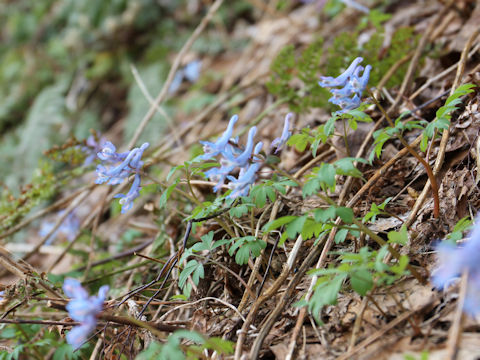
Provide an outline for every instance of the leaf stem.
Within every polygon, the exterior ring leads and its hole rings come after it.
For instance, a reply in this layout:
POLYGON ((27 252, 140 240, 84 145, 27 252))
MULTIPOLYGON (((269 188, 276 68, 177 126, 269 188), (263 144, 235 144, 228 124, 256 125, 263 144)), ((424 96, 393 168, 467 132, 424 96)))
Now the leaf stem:
MULTIPOLYGON (((433 211, 435 219, 439 217, 439 211, 440 207, 439 203, 438 186, 435 176, 430 166, 419 154, 415 149, 411 147, 401 134, 395 134, 405 148, 409 151, 411 155, 415 157, 422 165, 426 171, 431 184, 434 203, 434 209, 433 211)), ((385 117, 389 123, 389 125, 394 129, 395 125, 390 117, 375 97, 371 90, 367 89, 371 97, 376 105, 385 117)))

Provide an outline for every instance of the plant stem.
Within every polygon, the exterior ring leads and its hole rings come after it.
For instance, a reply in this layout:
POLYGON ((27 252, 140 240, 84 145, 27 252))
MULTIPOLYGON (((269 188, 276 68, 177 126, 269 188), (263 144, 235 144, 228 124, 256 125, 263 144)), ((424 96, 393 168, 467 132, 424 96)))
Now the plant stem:
MULTIPOLYGON (((435 219, 439 217, 439 211, 440 207, 439 203, 438 186, 435 176, 429 164, 421 157, 417 151, 410 146, 407 142, 400 134, 395 134, 405 148, 409 151, 411 155, 415 157, 422 165, 426 171, 431 184, 434 203, 434 209, 433 211, 435 219)), ((380 104, 373 94, 369 88, 368 91, 374 102, 379 109, 385 117, 389 123, 392 128, 396 127, 390 117, 385 110, 380 104)))
MULTIPOLYGON (((353 223, 358 226, 359 229, 366 234, 379 245, 382 246, 388 245, 388 249, 391 254, 395 259, 400 260, 400 253, 396 249, 386 242, 386 241, 376 234, 365 225, 353 217, 353 223)), ((411 264, 407 264, 407 268, 410 272, 421 284, 425 284, 426 282, 423 276, 417 272, 415 268, 411 264)))

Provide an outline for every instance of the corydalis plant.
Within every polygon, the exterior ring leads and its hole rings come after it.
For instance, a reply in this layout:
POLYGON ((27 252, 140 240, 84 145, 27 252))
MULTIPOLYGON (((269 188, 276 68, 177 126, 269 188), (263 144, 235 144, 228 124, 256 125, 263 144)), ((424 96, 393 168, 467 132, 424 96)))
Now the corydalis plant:
POLYGON ((358 56, 351 64, 344 73, 335 78, 331 77, 321 77, 320 86, 326 88, 330 88, 330 91, 333 96, 328 101, 334 104, 340 106, 341 110, 337 111, 336 114, 341 114, 359 107, 361 103, 361 98, 362 94, 365 89, 368 82, 371 69, 370 64, 365 67, 359 65, 364 59, 358 56), (335 89, 338 87, 342 87, 339 89, 335 89))
POLYGON ((219 155, 221 156, 220 161, 221 167, 208 170, 205 174, 210 180, 216 182, 214 189, 216 193, 224 184, 226 179, 230 180, 228 187, 233 190, 227 197, 233 199, 239 196, 244 196, 248 195, 250 186, 255 182, 256 174, 260 167, 259 158, 255 156, 259 153, 264 143, 258 142, 254 147, 254 138, 257 128, 253 127, 249 130, 247 143, 244 149, 238 148, 238 140, 231 139, 233 132, 234 125, 238 120, 238 116, 234 115, 230 120, 226 130, 218 140, 214 142, 200 141, 204 146, 204 154, 198 158, 202 160, 208 160, 219 155), (235 169, 239 169, 239 174, 237 178, 230 175, 235 169))
POLYGON ((271 146, 276 148, 275 153, 274 151, 275 154, 282 149, 293 133, 289 131, 290 121, 292 119, 293 115, 292 113, 288 113, 285 118, 284 125, 284 126, 281 137, 277 138, 272 141, 271 146))
POLYGON ((480 314, 480 216, 477 217, 474 227, 470 234, 470 240, 462 247, 458 247, 448 242, 441 242, 436 246, 437 254, 439 261, 438 267, 433 274, 432 281, 437 288, 442 289, 448 286, 453 280, 461 275, 464 271, 468 271, 468 280, 467 291, 464 306, 464 311, 470 315, 475 316, 480 314))
POLYGON ((96 154, 103 162, 97 166, 97 178, 96 183, 101 184, 107 182, 107 184, 114 185, 121 183, 127 177, 134 174, 134 180, 129 191, 126 195, 122 194, 117 194, 114 198, 120 198, 120 204, 123 206, 121 212, 124 213, 131 209, 133 202, 139 195, 141 178, 140 177, 140 171, 144 164, 141 158, 145 149, 149 147, 149 143, 145 143, 139 148, 135 148, 130 151, 119 153, 116 152, 116 147, 110 142, 106 142, 105 146, 96 154))
POLYGON ((95 329, 97 322, 97 315, 102 312, 103 306, 109 288, 106 284, 100 288, 97 296, 89 296, 88 292, 83 288, 78 280, 71 278, 67 278, 64 282, 63 287, 64 293, 71 299, 66 307, 70 317, 74 320, 80 322, 80 325, 72 328, 66 337, 68 342, 74 349, 78 349, 87 339, 88 335, 95 329))

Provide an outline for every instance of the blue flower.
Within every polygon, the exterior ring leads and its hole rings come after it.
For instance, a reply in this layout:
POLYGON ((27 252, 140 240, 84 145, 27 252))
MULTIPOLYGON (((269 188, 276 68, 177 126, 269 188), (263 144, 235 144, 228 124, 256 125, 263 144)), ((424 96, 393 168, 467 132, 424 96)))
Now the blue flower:
POLYGON ((89 334, 95 330, 96 325, 96 321, 93 317, 89 317, 85 322, 78 326, 73 327, 66 336, 67 341, 73 348, 75 350, 79 348, 87 341, 89 334))
POLYGON ((128 153, 129 152, 120 153, 120 154, 116 152, 116 147, 110 142, 108 140, 97 154, 98 158, 99 158, 103 161, 112 162, 112 163, 121 161, 127 157, 128 153))
POLYGON ((464 311, 473 316, 480 314, 480 215, 476 220, 476 224, 470 234, 470 240, 462 247, 457 247, 444 241, 436 246, 437 253, 439 260, 439 265, 433 274, 432 281, 437 288, 442 289, 448 286, 453 280, 461 275, 463 271, 468 271, 468 279, 467 292, 464 305, 464 311))
POLYGON ((199 157, 202 160, 208 160, 215 156, 219 155, 223 151, 225 151, 225 148, 233 134, 233 130, 234 126, 238 119, 238 115, 234 115, 230 120, 226 130, 218 140, 214 143, 206 141, 199 141, 203 145, 203 149, 205 154, 199 157))
POLYGON ((122 153, 117 153, 115 147, 112 143, 107 142, 102 150, 96 155, 104 162, 113 163, 117 163, 121 161, 121 163, 117 165, 112 165, 108 167, 103 164, 99 164, 96 169, 97 175, 96 183, 101 184, 106 183, 110 185, 115 185, 120 183, 132 174, 136 174, 132 185, 127 195, 121 194, 116 195, 115 198, 121 198, 120 203, 122 206, 122 213, 124 213, 133 207, 133 200, 139 196, 140 184, 141 179, 139 173, 144 164, 141 159, 145 150, 149 147, 149 143, 145 143, 139 148, 135 148, 130 151, 122 153))
POLYGON ((122 206, 121 214, 125 213, 132 208, 133 204, 133 202, 140 194, 139 195, 140 187, 140 183, 141 179, 139 174, 135 174, 134 180, 130 189, 127 195, 122 194, 118 194, 113 197, 116 198, 120 198, 119 202, 122 206))
POLYGON ((284 125, 284 126, 281 137, 279 138, 274 139, 271 144, 270 147, 276 147, 275 154, 283 148, 283 147, 291 136, 292 134, 289 130, 289 124, 290 120, 293 116, 293 114, 292 113, 288 113, 285 118, 284 125))
MULTIPOLYGON (((49 245, 54 240, 60 235, 62 235, 67 238, 68 241, 73 241, 78 233, 80 226, 80 221, 74 212, 71 212, 64 220, 53 234, 47 240, 45 244, 49 245)), ((39 231, 38 234, 43 237, 47 236, 55 226, 55 222, 43 222, 39 231)), ((57 213, 58 218, 64 214, 64 210, 62 210, 57 213)))
POLYGON ((191 82, 191 83, 195 83, 198 79, 200 75, 200 71, 202 63, 200 60, 194 60, 186 65, 184 68, 177 71, 171 84, 168 91, 170 93, 175 93, 180 87, 184 79, 184 78, 191 82))
POLYGON ((229 165, 233 165, 237 167, 242 167, 248 164, 248 162, 252 154, 253 148, 253 143, 254 143, 253 139, 256 133, 256 127, 254 126, 249 130, 247 144, 244 150, 241 154, 235 157, 232 152, 228 147, 223 153, 228 161, 227 164, 229 165))
POLYGON ((202 67, 202 62, 199 60, 194 60, 187 64, 184 69, 184 75, 186 79, 192 83, 195 83, 198 79, 200 75, 201 65, 202 67))
POLYGON ((100 184, 106 182, 111 185, 115 185, 120 183, 132 173, 139 172, 141 167, 143 166, 143 162, 140 160, 144 151, 149 145, 149 143, 145 143, 139 148, 133 148, 130 152, 121 154, 116 154, 114 145, 108 142, 108 146, 102 150, 102 152, 97 154, 102 160, 106 159, 110 161, 113 159, 119 159, 124 158, 122 162, 119 165, 108 168, 102 164, 97 165, 97 173, 98 177, 95 183, 100 184), (112 149, 115 152, 111 154, 112 149))
POLYGON ((345 72, 336 78, 330 77, 321 77, 320 86, 326 88, 343 87, 340 89, 331 89, 330 91, 333 95, 328 101, 341 107, 341 110, 337 111, 336 114, 341 114, 359 107, 361 103, 361 96, 367 85, 372 66, 368 65, 364 68, 358 64, 363 61, 363 58, 357 57, 345 71, 345 72))
POLYGON ((259 169, 261 165, 260 163, 253 163, 245 170, 240 172, 238 179, 232 176, 227 177, 230 181, 228 186, 233 190, 227 198, 234 199, 240 196, 247 196, 251 185, 255 183, 256 177, 256 173, 259 169))
POLYGON ((201 142, 204 146, 205 155, 199 156, 199 159, 206 160, 221 154, 220 164, 220 168, 212 168, 204 173, 212 181, 217 182, 213 189, 215 193, 224 185, 226 178, 231 181, 228 186, 235 190, 228 196, 231 198, 248 195, 250 186, 255 180, 255 173, 261 165, 254 161, 261 161, 260 157, 257 156, 261 150, 263 143, 259 142, 254 147, 254 139, 257 129, 253 126, 249 131, 246 147, 242 149, 238 146, 238 138, 232 140, 233 127, 238 118, 235 114, 230 121, 226 131, 223 134, 215 143, 207 142, 201 142), (228 175, 236 169, 239 169, 239 175, 238 179, 228 175))
POLYGON ((91 135, 87 138, 86 142, 86 146, 82 147, 82 151, 84 151, 87 155, 87 156, 84 162, 84 166, 88 166, 89 165, 94 161, 96 157, 98 152, 106 145, 106 140, 104 137, 100 137, 100 138, 97 143, 96 137, 92 135, 91 135))
POLYGON ((319 85, 322 87, 330 87, 345 86, 347 83, 350 77, 353 76, 358 65, 363 61, 363 57, 357 57, 344 72, 336 78, 330 77, 320 77, 321 81, 320 80, 319 85))
POLYGON ((78 280, 71 278, 67 278, 64 282, 63 287, 64 293, 71 299, 66 307, 70 317, 74 320, 80 322, 80 325, 73 328, 67 335, 67 342, 75 348, 73 349, 78 349, 86 340, 89 334, 95 329, 97 321, 97 316, 103 309, 103 305, 109 288, 106 284, 100 288, 97 296, 90 296, 89 298, 87 291, 83 288, 78 280))

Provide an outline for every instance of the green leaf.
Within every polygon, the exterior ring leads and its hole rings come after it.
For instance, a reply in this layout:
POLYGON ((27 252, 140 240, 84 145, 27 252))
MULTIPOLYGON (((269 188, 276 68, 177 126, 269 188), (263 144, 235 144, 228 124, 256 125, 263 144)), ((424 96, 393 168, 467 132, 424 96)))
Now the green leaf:
POLYGON ((320 190, 321 187, 319 179, 315 178, 313 178, 305 182, 305 183, 302 189, 302 194, 303 198, 307 198, 306 197, 316 193, 320 190))
POLYGON ((211 231, 209 233, 202 236, 201 239, 202 241, 193 245, 191 249, 196 252, 205 250, 210 251, 212 251, 215 247, 214 248, 213 237, 214 233, 215 232, 211 231))
POLYGON ((294 239, 298 233, 299 234, 302 230, 304 225, 307 218, 307 214, 297 218, 291 222, 286 226, 286 230, 285 230, 287 234, 290 239, 294 239))
POLYGON ((334 220, 336 216, 336 208, 333 206, 330 207, 325 209, 318 209, 314 211, 314 218, 316 222, 326 223, 329 220, 334 220))
POLYGON ((182 288, 184 287, 189 276, 192 275, 192 280, 194 281, 195 285, 198 285, 199 281, 199 279, 204 277, 204 272, 203 265, 197 261, 193 259, 187 263, 182 271, 179 276, 179 287, 182 288))
POLYGON ((298 134, 293 134, 287 142, 287 145, 295 146, 296 149, 300 152, 306 151, 305 150, 309 143, 311 138, 309 135, 302 133, 298 134))
POLYGON ((393 231, 388 232, 388 235, 389 243, 394 243, 406 246, 408 242, 408 234, 407 229, 405 225, 402 225, 402 226, 399 232, 393 231))
POLYGON ((234 350, 234 343, 231 341, 222 339, 222 338, 217 337, 208 338, 204 345, 206 349, 210 349, 215 351, 218 353, 228 355, 228 354, 232 354, 234 350))
POLYGON ((267 232, 274 230, 282 226, 291 222, 297 218, 297 216, 284 216, 270 222, 264 225, 263 229, 267 232))
POLYGON ((354 163, 355 161, 366 162, 366 160, 357 158, 348 157, 335 161, 334 165, 336 169, 336 174, 350 176, 359 178, 362 177, 362 172, 355 167, 354 163))
POLYGON ((236 218, 240 218, 248 213, 249 210, 249 206, 245 204, 240 204, 230 209, 229 212, 230 216, 236 218))
POLYGON ((164 208, 171 194, 176 187, 178 183, 178 180, 171 185, 166 188, 162 194, 159 201, 159 208, 164 208))
POLYGON ((349 231, 348 229, 339 229, 335 235, 335 237, 334 239, 336 244, 342 243, 344 242, 349 231))
POLYGON ((317 173, 317 178, 328 187, 331 191, 335 191, 335 177, 336 173, 335 168, 332 164, 324 163, 323 163, 317 173))
POLYGON ((240 265, 246 264, 251 256, 256 257, 260 255, 262 249, 266 248, 266 244, 264 241, 253 236, 248 236, 244 237, 231 239, 235 242, 230 248, 228 252, 231 256, 237 251, 235 258, 236 263, 240 265))
POLYGON ((336 215, 341 218, 344 223, 346 224, 350 224, 353 222, 354 214, 352 209, 351 208, 343 207, 337 207, 335 210, 336 215))
POLYGON ((309 218, 307 218, 307 219, 302 229, 302 230, 301 234, 303 239, 306 240, 312 238, 313 236, 318 237, 323 230, 324 230, 324 226, 322 223, 318 223, 309 218))
POLYGON ((373 278, 371 272, 366 269, 358 269, 350 274, 350 281, 352 289, 360 295, 364 296, 372 289, 373 285, 373 278))
POLYGON ((345 274, 335 276, 332 280, 329 275, 318 279, 317 285, 313 294, 308 304, 309 311, 310 311, 318 323, 321 323, 320 318, 320 313, 322 309, 325 305, 332 305, 336 304, 337 298, 342 284, 347 275, 345 274))

